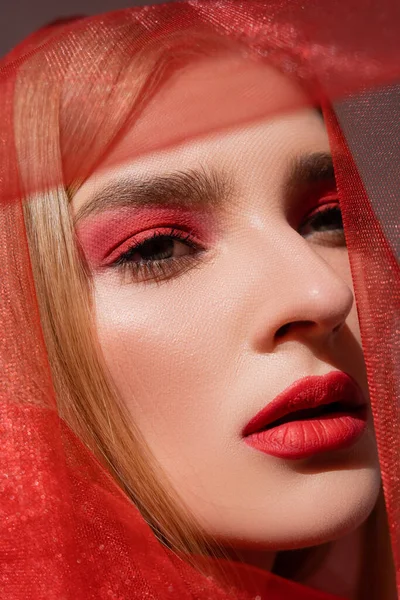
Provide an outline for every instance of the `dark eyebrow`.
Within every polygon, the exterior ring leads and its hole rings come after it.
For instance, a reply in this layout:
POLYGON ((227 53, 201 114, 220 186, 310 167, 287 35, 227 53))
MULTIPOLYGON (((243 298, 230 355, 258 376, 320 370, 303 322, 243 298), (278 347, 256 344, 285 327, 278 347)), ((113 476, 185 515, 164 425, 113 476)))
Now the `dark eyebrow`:
POLYGON ((304 188, 313 184, 335 181, 335 173, 331 154, 328 152, 316 152, 318 153, 307 154, 296 156, 289 168, 289 172, 285 184, 285 192, 287 196, 292 197, 298 193, 299 187, 304 188))
MULTIPOLYGON (((226 172, 221 172, 210 168, 201 167, 185 171, 177 171, 169 174, 152 176, 147 178, 135 178, 130 176, 109 182, 104 186, 88 201, 79 209, 74 219, 75 223, 86 217, 108 210, 133 207, 154 206, 213 209, 222 208, 227 201, 233 197, 235 191, 233 178, 226 172)), ((292 161, 285 179, 284 188, 285 196, 291 199, 298 196, 299 190, 313 184, 334 181, 334 169, 331 155, 327 151, 296 156, 292 161)))
POLYGON ((233 192, 233 179, 226 173, 203 167, 184 171, 178 171, 167 174, 153 176, 146 178, 125 177, 108 183, 103 187, 87 202, 79 209, 75 218, 75 223, 90 215, 118 208, 156 206, 211 209, 221 207, 233 192))

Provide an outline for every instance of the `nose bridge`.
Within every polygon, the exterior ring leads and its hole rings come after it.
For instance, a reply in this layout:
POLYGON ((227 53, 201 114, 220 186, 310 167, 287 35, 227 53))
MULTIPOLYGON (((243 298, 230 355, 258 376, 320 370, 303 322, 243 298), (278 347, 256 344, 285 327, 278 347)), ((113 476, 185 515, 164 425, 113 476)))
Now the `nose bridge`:
MULTIPOLYGON (((303 238, 292 229, 291 234, 287 233, 283 236, 277 236, 276 240, 274 265, 270 281, 274 282, 273 288, 274 300, 270 305, 274 307, 273 312, 267 307, 268 318, 263 310, 265 320, 257 325, 257 337, 263 337, 268 332, 268 337, 273 338, 282 334, 292 327, 301 325, 303 332, 305 324, 308 333, 317 336, 326 336, 339 329, 347 317, 352 307, 354 299, 352 291, 348 284, 322 256, 303 238)), ((271 287, 264 284, 264 290, 270 290, 263 295, 267 298, 266 306, 271 293, 271 287)))
POLYGON ((282 266, 292 288, 292 294, 288 306, 295 305, 290 309, 295 314, 299 309, 301 317, 305 319, 311 310, 308 320, 319 321, 330 321, 344 320, 350 311, 353 303, 353 295, 352 291, 346 282, 324 258, 303 238, 293 231, 292 239, 293 243, 293 248, 288 244, 283 256, 285 262, 282 266))

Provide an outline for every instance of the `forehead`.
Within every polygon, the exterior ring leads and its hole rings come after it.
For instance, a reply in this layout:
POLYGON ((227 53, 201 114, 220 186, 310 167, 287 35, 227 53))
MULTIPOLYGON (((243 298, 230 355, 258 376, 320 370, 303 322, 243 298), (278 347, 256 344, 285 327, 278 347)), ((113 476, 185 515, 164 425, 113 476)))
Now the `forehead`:
POLYGON ((103 166, 106 167, 181 143, 196 136, 250 122, 256 121, 298 108, 309 106, 309 100, 303 90, 298 85, 271 66, 266 63, 231 53, 220 56, 198 60, 173 73, 161 86, 145 107, 138 118, 119 137, 118 143, 104 160, 103 166))
POLYGON ((291 179, 299 181, 313 179, 326 171, 329 160, 329 145, 323 122, 317 111, 308 109, 296 113, 265 120, 191 140, 167 149, 124 162, 96 172, 82 186, 73 199, 73 211, 80 216, 88 198, 96 197, 96 204, 104 210, 128 197, 136 196, 138 202, 166 202, 169 196, 179 198, 198 196, 208 196, 214 204, 217 197, 224 198, 228 189, 237 193, 257 191, 258 185, 279 190, 291 179))
MULTIPOLYGON (((228 54, 217 58, 203 59, 173 74, 147 105, 138 118, 120 137, 112 150, 75 195, 73 203, 74 211, 79 209, 87 196, 103 185, 105 181, 125 175, 152 176, 160 173, 191 168, 212 162, 214 167, 246 168, 246 159, 250 165, 254 158, 250 150, 256 148, 261 152, 266 152, 265 161, 271 150, 271 132, 282 127, 283 120, 289 123, 286 132, 298 132, 298 123, 307 123, 310 132, 317 129, 321 138, 315 148, 315 135, 312 145, 304 151, 326 150, 327 145, 323 139, 324 130, 315 112, 308 107, 308 100, 303 91, 295 83, 267 64, 250 60, 238 55, 228 54)), ((296 153, 296 146, 313 139, 313 135, 303 136, 303 140, 295 138, 286 146, 296 153)), ((273 163, 279 162, 279 153, 275 152, 273 163)))

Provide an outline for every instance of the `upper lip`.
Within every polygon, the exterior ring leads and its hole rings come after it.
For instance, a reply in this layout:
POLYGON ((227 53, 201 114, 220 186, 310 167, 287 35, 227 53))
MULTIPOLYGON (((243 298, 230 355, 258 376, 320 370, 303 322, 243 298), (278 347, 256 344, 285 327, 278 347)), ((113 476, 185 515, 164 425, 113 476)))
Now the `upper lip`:
POLYGON ((242 431, 242 436, 247 436, 264 429, 273 422, 295 411, 314 408, 335 402, 340 402, 345 409, 353 410, 366 404, 365 398, 359 386, 351 376, 341 371, 332 371, 322 376, 308 376, 295 382, 276 397, 250 420, 242 431))

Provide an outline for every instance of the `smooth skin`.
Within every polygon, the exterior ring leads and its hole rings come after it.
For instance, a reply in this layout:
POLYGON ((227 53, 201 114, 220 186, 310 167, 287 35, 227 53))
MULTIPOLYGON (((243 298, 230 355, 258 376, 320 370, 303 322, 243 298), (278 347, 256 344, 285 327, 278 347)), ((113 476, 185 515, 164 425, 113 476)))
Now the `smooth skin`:
MULTIPOLYGON (((380 489, 380 474, 371 416, 365 434, 350 448, 301 460, 282 460, 252 449, 244 442, 240 431, 256 413, 293 382, 307 375, 322 375, 334 370, 344 370, 356 379, 368 399, 367 382, 347 249, 339 226, 330 231, 308 229, 303 220, 316 206, 327 191, 299 178, 290 184, 293 165, 312 156, 329 156, 329 143, 323 119, 316 110, 309 108, 205 136, 113 166, 88 178, 71 203, 75 215, 109 184, 197 170, 223 177, 230 183, 213 206, 190 208, 185 215, 163 220, 162 224, 188 233, 187 220, 194 218, 199 251, 180 239, 161 248, 184 262, 163 278, 143 280, 125 264, 107 264, 97 255, 92 259, 96 227, 121 216, 129 222, 130 242, 122 228, 120 244, 124 251, 141 236, 151 237, 161 224, 157 211, 146 213, 138 206, 108 209, 81 217, 76 226, 92 271, 97 327, 102 351, 115 384, 159 463, 181 496, 209 534, 242 550, 252 563, 269 567, 277 550, 306 547, 341 538, 356 530, 372 511, 380 489), (311 196, 315 202, 303 209, 311 196)), ((178 93, 185 85, 184 75, 173 82, 170 93, 178 93)), ((138 248, 127 257, 132 262, 144 262, 138 248)), ((131 130, 120 144, 132 144, 131 130)), ((164 272, 168 273, 170 258, 164 258, 164 272)), ((158 110, 156 101, 147 115, 158 110)))

